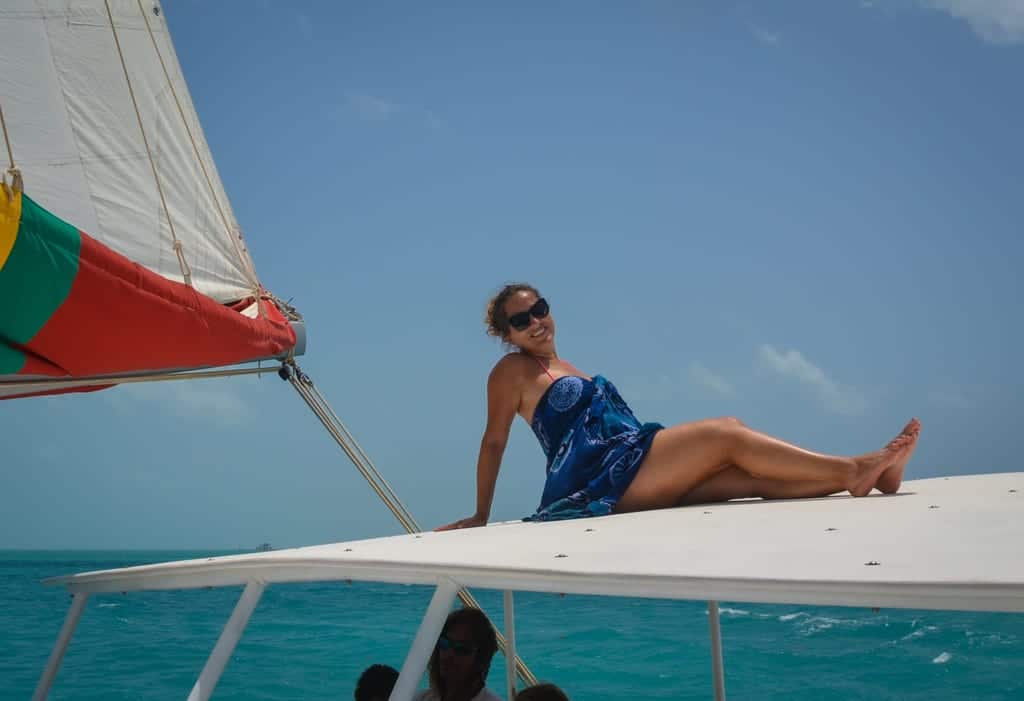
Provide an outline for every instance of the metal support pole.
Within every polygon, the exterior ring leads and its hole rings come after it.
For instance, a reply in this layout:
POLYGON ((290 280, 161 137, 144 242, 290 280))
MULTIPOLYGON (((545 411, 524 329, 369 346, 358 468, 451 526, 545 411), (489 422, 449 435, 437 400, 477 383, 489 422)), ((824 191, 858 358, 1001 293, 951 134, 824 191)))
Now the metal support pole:
POLYGON ((509 590, 504 590, 504 629, 506 641, 504 652, 506 663, 506 685, 508 701, 514 701, 516 694, 516 683, 517 679, 516 668, 516 652, 513 592, 509 590))
POLYGON ((714 692, 716 701, 725 701, 724 668, 721 641, 719 607, 717 601, 708 601, 708 608, 713 677, 714 692))
POLYGON ((85 593, 75 593, 70 607, 57 639, 33 696, 33 701, 44 701, 47 696, 59 668, 68 645, 86 604, 89 595, 85 593))
POLYGON ((451 580, 443 579, 437 587, 404 662, 398 679, 389 697, 389 701, 410 701, 427 666, 459 587, 451 580))
POLYGON ((244 590, 188 697, 188 701, 206 701, 210 697, 246 626, 252 613, 259 601, 265 587, 264 583, 257 581, 249 581, 244 590))

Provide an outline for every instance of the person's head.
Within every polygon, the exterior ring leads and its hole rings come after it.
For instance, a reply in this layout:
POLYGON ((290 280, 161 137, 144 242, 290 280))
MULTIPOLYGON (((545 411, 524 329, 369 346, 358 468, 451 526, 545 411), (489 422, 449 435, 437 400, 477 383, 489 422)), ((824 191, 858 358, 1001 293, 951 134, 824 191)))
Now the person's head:
POLYGON ((436 646, 431 656, 428 667, 431 688, 442 695, 449 689, 464 689, 474 693, 485 685, 492 658, 498 648, 495 632, 486 615, 476 608, 462 608, 451 613, 447 618, 436 646))
POLYGON ((547 354, 554 350, 555 324, 546 301, 534 286, 524 283, 513 283, 506 285, 488 301, 485 319, 488 334, 499 338, 507 344, 533 354, 547 354))
POLYGON ((553 684, 549 683, 542 683, 524 689, 516 694, 516 701, 569 701, 568 697, 560 688, 553 684))
POLYGON ((387 701, 399 676, 399 672, 390 666, 381 664, 374 664, 364 670, 357 682, 354 694, 355 701, 387 701))

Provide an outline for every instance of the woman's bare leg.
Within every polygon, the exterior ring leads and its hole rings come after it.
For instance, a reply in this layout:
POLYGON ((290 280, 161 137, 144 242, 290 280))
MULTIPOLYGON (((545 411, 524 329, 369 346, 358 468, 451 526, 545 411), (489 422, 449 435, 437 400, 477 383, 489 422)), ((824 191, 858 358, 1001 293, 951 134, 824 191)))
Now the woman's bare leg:
POLYGON ((748 428, 735 418, 722 418, 677 425, 658 432, 640 470, 618 504, 617 511, 629 511, 673 506, 704 481, 733 464, 754 477, 781 482, 816 483, 824 494, 847 490, 855 496, 863 496, 869 493, 886 469, 898 463, 916 440, 916 435, 900 435, 882 450, 855 457, 840 457, 811 452, 748 428))
POLYGON ((728 501, 734 499, 758 498, 769 499, 789 499, 823 497, 842 491, 833 489, 830 483, 812 480, 802 481, 792 481, 776 480, 756 477, 734 465, 729 465, 697 485, 684 495, 677 505, 709 504, 728 501))

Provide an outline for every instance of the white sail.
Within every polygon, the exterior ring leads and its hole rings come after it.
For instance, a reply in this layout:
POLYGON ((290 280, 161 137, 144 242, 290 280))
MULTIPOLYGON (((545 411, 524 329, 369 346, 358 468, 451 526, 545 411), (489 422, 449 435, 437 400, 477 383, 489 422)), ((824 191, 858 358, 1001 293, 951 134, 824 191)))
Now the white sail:
POLYGON ((171 42, 163 11, 157 0, 4 0, 0 13, 0 45, 5 64, 0 69, 0 99, 15 160, 23 175, 26 191, 43 207, 135 262, 173 281, 188 282, 198 291, 222 303, 251 296, 260 284, 211 156, 171 42))

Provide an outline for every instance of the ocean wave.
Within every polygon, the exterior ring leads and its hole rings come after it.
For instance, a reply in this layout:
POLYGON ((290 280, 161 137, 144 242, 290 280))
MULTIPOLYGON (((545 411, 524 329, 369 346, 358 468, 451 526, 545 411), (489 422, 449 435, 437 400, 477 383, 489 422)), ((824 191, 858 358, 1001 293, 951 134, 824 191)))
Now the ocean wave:
POLYGON ((796 624, 802 635, 812 635, 832 628, 838 625, 841 626, 845 623, 850 623, 850 621, 845 621, 835 618, 820 616, 810 616, 796 624))
POLYGON ((842 618, 820 615, 814 615, 802 613, 790 614, 787 622, 791 622, 797 633, 804 636, 812 635, 835 628, 846 631, 877 627, 884 627, 889 625, 888 618, 872 615, 860 618, 842 618))
POLYGON ((900 638, 900 642, 917 639, 923 637, 928 634, 938 630, 937 626, 928 625, 917 629, 900 638))
POLYGON ((944 651, 939 655, 932 660, 932 664, 944 664, 952 659, 952 655, 949 653, 944 651))
POLYGON ((964 634, 970 647, 985 647, 993 645, 1013 645, 1019 643, 1019 638, 1012 634, 986 632, 967 630, 963 630, 964 634))

